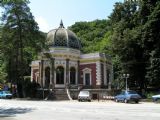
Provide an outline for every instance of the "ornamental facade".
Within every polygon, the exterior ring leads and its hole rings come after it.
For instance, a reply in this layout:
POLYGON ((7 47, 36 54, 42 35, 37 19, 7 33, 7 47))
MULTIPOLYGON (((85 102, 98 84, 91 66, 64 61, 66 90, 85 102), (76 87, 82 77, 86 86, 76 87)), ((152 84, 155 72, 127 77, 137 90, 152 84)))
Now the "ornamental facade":
POLYGON ((79 88, 84 89, 100 89, 105 86, 105 88, 109 89, 111 88, 111 84, 113 77, 113 69, 111 60, 110 56, 103 53, 93 53, 85 54, 81 53, 80 49, 81 49, 80 41, 74 33, 68 29, 64 28, 62 21, 61 22, 59 28, 55 29, 52 30, 48 32, 46 40, 46 43, 49 47, 49 49, 44 51, 40 54, 39 60, 32 61, 31 66, 31 81, 34 81, 40 84, 40 86, 46 89, 53 89, 51 90, 62 89, 71 88, 73 87, 79 89, 79 88))

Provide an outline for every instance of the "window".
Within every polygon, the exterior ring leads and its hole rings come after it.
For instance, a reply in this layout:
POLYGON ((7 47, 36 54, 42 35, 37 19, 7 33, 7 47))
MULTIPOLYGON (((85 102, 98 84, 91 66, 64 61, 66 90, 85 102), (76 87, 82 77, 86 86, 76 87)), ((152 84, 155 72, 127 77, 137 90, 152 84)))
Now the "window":
POLYGON ((90 73, 85 73, 85 85, 90 85, 90 73))

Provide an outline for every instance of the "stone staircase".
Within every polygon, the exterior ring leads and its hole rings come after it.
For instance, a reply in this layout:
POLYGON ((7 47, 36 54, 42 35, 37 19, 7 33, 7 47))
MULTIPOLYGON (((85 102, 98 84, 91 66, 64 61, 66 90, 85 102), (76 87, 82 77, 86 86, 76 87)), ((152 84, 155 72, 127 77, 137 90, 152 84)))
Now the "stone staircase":
POLYGON ((69 100, 69 97, 68 97, 66 89, 54 89, 54 93, 56 101, 57 100, 69 100))
POLYGON ((44 91, 41 91, 40 95, 41 93, 41 98, 45 99, 46 100, 72 100, 71 96, 70 95, 70 90, 68 89, 63 89, 65 88, 61 89, 63 88, 57 88, 52 91, 48 90, 47 90, 43 92, 44 91))

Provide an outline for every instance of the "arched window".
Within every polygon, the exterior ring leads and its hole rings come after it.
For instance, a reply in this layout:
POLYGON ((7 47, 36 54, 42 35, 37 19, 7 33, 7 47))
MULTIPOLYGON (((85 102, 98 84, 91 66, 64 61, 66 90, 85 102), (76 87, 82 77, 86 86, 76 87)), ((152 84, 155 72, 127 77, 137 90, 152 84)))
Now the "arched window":
POLYGON ((70 70, 70 84, 76 84, 76 69, 73 67, 71 67, 70 70))
POLYGON ((45 69, 45 87, 49 88, 50 82, 50 69, 51 68, 47 67, 45 69))
POLYGON ((58 66, 60 67, 57 67, 56 72, 56 84, 64 84, 64 68, 62 66, 58 66))

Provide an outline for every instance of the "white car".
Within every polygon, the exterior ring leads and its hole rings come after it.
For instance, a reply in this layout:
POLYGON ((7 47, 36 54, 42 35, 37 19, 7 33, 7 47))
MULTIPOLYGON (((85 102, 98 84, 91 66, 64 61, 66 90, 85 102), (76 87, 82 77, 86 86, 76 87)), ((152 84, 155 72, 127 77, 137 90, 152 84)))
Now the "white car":
POLYGON ((78 101, 89 101, 90 103, 91 99, 90 92, 88 91, 80 91, 79 95, 78 96, 78 101))
POLYGON ((154 102, 160 100, 160 94, 152 96, 152 98, 154 102))

